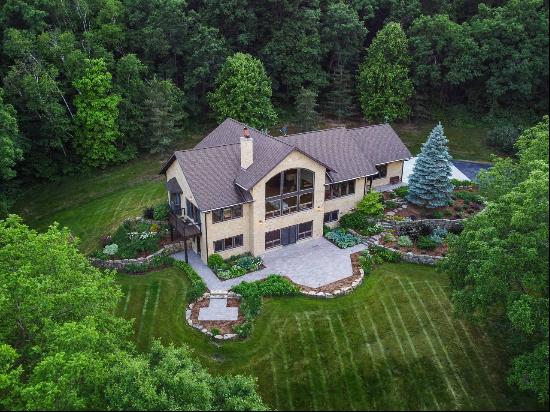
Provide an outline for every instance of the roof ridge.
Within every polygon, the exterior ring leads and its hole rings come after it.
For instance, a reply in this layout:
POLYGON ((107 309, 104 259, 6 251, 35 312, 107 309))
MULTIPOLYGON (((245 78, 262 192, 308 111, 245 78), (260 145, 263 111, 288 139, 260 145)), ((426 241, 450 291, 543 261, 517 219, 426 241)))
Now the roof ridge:
MULTIPOLYGON (((286 137, 291 136, 295 136, 304 134, 313 133, 319 132, 332 130, 339 129, 350 130, 345 126, 334 126, 336 127, 332 127, 323 129, 319 129, 290 134, 286 135, 283 135, 286 137)), ((277 138, 279 137, 281 136, 277 136, 277 138)))
POLYGON ((226 120, 230 120, 241 125, 253 130, 268 137, 272 137, 272 136, 260 130, 246 124, 242 122, 237 120, 230 117, 227 117, 226 120))
POLYGON ((176 150, 175 153, 180 153, 196 151, 217 148, 240 145, 239 144, 241 143, 230 143, 226 144, 223 144, 219 145, 195 148, 188 149, 182 150, 176 150))
POLYGON ((368 125, 356 127, 354 128, 350 128, 346 130, 356 130, 360 129, 376 127, 383 126, 390 126, 390 127, 392 126, 388 124, 390 123, 379 123, 381 124, 368 125))

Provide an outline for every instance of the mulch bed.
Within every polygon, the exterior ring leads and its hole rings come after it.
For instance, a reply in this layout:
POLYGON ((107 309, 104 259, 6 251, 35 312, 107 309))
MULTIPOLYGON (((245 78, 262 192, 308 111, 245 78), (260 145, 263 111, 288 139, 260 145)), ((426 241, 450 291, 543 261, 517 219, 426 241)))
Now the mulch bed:
POLYGON ((414 219, 433 219, 436 211, 441 213, 442 217, 448 219, 463 219, 472 216, 482 210, 483 206, 475 203, 471 203, 467 207, 462 199, 458 199, 453 202, 452 206, 432 209, 424 208, 407 202, 407 208, 403 209, 399 209, 396 213, 396 216, 413 218, 414 219))
POLYGON ((357 258, 361 255, 361 252, 357 252, 350 255, 351 262, 352 266, 352 276, 342 279, 320 287, 316 288, 306 287, 308 286, 297 285, 302 291, 315 292, 319 292, 332 293, 337 290, 342 289, 346 287, 351 286, 354 281, 360 279, 361 275, 359 270, 360 266, 357 258))
POLYGON ((382 238, 379 242, 383 245, 400 251, 406 253, 411 252, 416 255, 441 256, 445 256, 448 251, 448 244, 444 243, 438 246, 434 249, 429 250, 425 249, 421 249, 413 245, 413 247, 402 247, 398 245, 397 241, 393 242, 385 242, 382 238))
MULTIPOLYGON (((245 319, 243 314, 239 311, 238 319, 235 321, 206 321, 198 320, 199 312, 201 308, 208 307, 210 302, 210 298, 202 298, 195 302, 191 311, 191 315, 190 319, 192 320, 194 325, 200 324, 204 328, 210 331, 215 328, 219 330, 221 335, 234 333, 233 328, 237 325, 244 323, 245 319)), ((240 299, 236 298, 228 298, 227 303, 227 307, 240 307, 240 299)))

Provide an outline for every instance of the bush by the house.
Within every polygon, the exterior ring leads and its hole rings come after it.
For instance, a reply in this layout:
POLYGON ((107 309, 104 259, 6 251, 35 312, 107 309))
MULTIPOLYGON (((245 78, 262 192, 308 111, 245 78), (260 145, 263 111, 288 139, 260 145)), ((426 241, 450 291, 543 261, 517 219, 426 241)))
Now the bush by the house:
POLYGON ((158 269, 174 264, 175 259, 167 255, 157 255, 148 262, 138 263, 131 263, 125 266, 121 271, 128 273, 144 273, 149 271, 158 269))
MULTIPOLYGON (((340 227, 346 229, 351 229, 359 233, 364 236, 371 236, 383 232, 383 227, 377 224, 375 220, 371 217, 359 211, 354 211, 346 214, 341 217, 339 223, 340 227)), ((325 235, 329 232, 325 233, 325 235)))
POLYGON ((372 256, 377 256, 381 258, 384 262, 393 263, 399 262, 401 259, 400 253, 387 249, 381 246, 376 245, 372 245, 369 247, 369 251, 372 256))
POLYGON ((216 253, 215 253, 208 255, 207 263, 208 267, 212 269, 215 272, 228 269, 228 265, 222 257, 222 256, 216 253))
POLYGON ((208 265, 219 278, 225 280, 243 276, 243 275, 260 269, 264 263, 261 257, 254 257, 249 254, 238 255, 225 260, 218 254, 214 254, 210 255, 207 262, 208 265))
POLYGON ((193 301, 197 299, 204 294, 207 290, 207 286, 202 279, 191 266, 185 262, 181 261, 174 261, 174 266, 182 270, 191 282, 191 287, 187 294, 187 298, 189 301, 193 301))
POLYGON ((398 239, 398 245, 402 247, 411 247, 413 246, 413 242, 409 236, 407 235, 400 235, 398 239))
POLYGON ((154 207, 153 216, 154 220, 167 220, 169 215, 170 207, 168 203, 164 202, 154 207))
POLYGON ((374 190, 369 191, 357 205, 357 210, 367 216, 372 217, 377 217, 382 215, 384 210, 382 194, 374 190))
POLYGON ((369 253, 367 248, 366 250, 362 252, 358 259, 358 261, 360 265, 363 270, 365 275, 367 275, 371 273, 374 265, 373 258, 369 253))
POLYGON ((393 191, 398 197, 403 199, 406 198, 406 197, 408 193, 408 186, 404 185, 405 186, 401 186, 393 190, 393 191))
POLYGON ((328 239, 333 243, 340 248, 346 248, 354 246, 361 243, 361 239, 349 233, 345 230, 341 228, 336 228, 338 229, 333 230, 324 236, 328 239))

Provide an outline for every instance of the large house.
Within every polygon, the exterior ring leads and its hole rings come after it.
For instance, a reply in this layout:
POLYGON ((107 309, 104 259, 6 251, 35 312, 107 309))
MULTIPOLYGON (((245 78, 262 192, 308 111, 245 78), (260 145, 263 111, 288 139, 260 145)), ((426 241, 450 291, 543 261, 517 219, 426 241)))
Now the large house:
POLYGON ((351 129, 340 127, 278 137, 274 137, 232 119, 226 119, 193 149, 175 152, 160 170, 166 177, 169 201, 173 211, 172 220, 179 232, 189 239, 193 249, 206 262, 210 254, 217 253, 224 257, 249 252, 254 255, 259 255, 272 248, 280 247, 323 235, 323 224, 334 225, 341 215, 353 209, 368 190, 401 182, 404 160, 409 159, 411 154, 391 126, 384 124, 351 129))

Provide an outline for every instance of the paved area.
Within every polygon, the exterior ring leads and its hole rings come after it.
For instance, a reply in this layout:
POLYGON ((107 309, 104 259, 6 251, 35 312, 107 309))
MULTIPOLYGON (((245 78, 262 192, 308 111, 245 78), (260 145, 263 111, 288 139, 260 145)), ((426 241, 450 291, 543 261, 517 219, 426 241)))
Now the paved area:
POLYGON ((461 160, 454 160, 453 163, 455 167, 456 167, 471 180, 475 181, 478 173, 482 170, 490 168, 493 164, 461 160))
POLYGON ((238 307, 227 307, 227 298, 210 298, 209 305, 210 306, 202 308, 199 310, 198 321, 233 321, 238 319, 238 307))
MULTIPOLYGON (((319 287, 353 275, 349 256, 353 253, 365 249, 365 245, 361 244, 347 249, 340 249, 324 238, 319 238, 301 242, 264 253, 262 257, 265 268, 238 278, 222 281, 210 270, 194 252, 189 252, 189 262, 205 282, 210 291, 226 291, 243 281, 253 281, 263 279, 272 274, 286 275, 298 284, 311 287, 319 287)), ((183 251, 173 255, 175 259, 184 260, 183 251)))
MULTIPOLYGON (((415 163, 417 158, 414 157, 404 162, 403 173, 403 179, 402 179, 404 183, 408 183, 409 176, 412 174, 415 163)), ((458 168, 453 164, 452 169, 452 174, 451 179, 467 180, 472 180, 458 168)))

